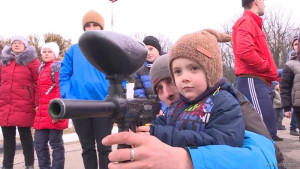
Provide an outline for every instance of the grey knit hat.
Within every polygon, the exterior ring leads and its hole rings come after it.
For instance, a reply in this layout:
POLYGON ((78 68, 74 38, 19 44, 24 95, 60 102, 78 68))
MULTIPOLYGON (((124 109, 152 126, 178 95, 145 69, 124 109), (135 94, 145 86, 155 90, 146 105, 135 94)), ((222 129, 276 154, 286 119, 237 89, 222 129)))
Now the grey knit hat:
POLYGON ((28 39, 22 36, 13 36, 11 39, 11 44, 10 44, 12 47, 12 43, 17 40, 21 41, 25 46, 26 48, 28 45, 28 41, 29 43, 28 39))
POLYGON ((150 73, 151 85, 156 95, 157 93, 155 89, 157 84, 163 80, 167 78, 171 78, 168 66, 168 58, 169 58, 168 54, 164 54, 164 55, 158 57, 154 62, 150 70, 150 73))

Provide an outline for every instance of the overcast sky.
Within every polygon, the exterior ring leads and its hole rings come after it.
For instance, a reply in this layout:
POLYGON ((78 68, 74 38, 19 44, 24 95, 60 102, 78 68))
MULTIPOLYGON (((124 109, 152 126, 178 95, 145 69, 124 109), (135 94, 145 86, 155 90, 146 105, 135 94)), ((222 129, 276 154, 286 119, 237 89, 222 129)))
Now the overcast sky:
MULTIPOLYGON (((128 35, 138 33, 157 36, 158 34, 162 34, 174 41, 184 34, 207 28, 221 29, 221 26, 227 23, 232 23, 235 17, 243 13, 243 9, 241 6, 241 0, 144 0, 119 0, 112 5, 109 0, 0 0, 0 14, 1 20, 0 33, 0 37, 9 38, 14 35, 20 35, 27 36, 31 34, 35 34, 41 37, 46 33, 55 33, 60 34, 65 38, 71 38, 73 43, 77 43, 79 37, 83 32, 81 23, 83 15, 90 9, 95 9, 104 17, 105 23, 105 30, 111 30, 111 17, 113 12, 114 23, 113 30, 128 35)), ((266 10, 270 10, 273 7, 280 7, 289 13, 293 14, 292 18, 296 19, 300 19, 300 12, 298 8, 300 5, 300 0, 265 0, 266 10)))

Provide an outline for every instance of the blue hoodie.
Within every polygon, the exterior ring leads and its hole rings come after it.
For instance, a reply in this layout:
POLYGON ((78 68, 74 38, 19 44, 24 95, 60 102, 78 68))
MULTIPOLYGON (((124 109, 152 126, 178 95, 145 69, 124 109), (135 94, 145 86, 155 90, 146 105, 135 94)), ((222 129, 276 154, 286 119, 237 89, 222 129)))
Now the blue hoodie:
MULTIPOLYGON (((69 50, 65 54, 64 58, 62 62, 59 77, 59 81, 61 97, 65 99, 73 99, 94 100, 104 100, 108 92, 109 81, 105 78, 105 74, 99 71, 89 63, 89 61, 85 58, 80 49, 78 44, 74 44, 76 45, 71 46, 69 50)), ((123 87, 125 84, 123 82, 123 87)))

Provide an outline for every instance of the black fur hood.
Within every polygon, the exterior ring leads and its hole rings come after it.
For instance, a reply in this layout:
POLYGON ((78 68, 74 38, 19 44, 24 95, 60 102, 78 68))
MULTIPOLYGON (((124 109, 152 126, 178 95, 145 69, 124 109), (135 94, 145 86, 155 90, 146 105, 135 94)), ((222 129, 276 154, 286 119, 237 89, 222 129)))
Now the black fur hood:
POLYGON ((17 64, 25 66, 26 65, 31 62, 36 58, 37 58, 37 53, 35 47, 31 46, 29 46, 19 55, 15 55, 12 51, 12 50, 11 46, 5 46, 3 50, 2 51, 2 55, 0 59, 3 66, 10 64, 10 63, 13 58, 13 56, 15 57, 16 61, 17 64))

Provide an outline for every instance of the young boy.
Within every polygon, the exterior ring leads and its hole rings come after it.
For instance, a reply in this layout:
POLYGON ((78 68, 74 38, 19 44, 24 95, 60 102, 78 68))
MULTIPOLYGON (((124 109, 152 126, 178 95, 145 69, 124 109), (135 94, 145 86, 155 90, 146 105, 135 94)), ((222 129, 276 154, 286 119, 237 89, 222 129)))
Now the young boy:
MULTIPOLYGON (((162 141, 172 146, 181 146, 194 145, 198 146, 211 145, 228 145, 236 147, 242 146, 244 136, 245 128, 241 111, 237 96, 230 84, 223 79, 222 60, 218 42, 225 42, 231 39, 229 35, 221 34, 213 30, 204 30, 202 31, 185 35, 176 42, 171 49, 169 56, 169 68, 171 75, 180 94, 181 98, 170 106, 165 113, 165 117, 161 116, 154 121, 150 127, 150 134, 156 136, 162 141)), ((149 131, 149 128, 142 126, 136 131, 149 131)))
POLYGON ((60 98, 59 83, 58 84, 59 76, 60 63, 57 59, 59 55, 59 46, 54 42, 49 42, 42 46, 41 53, 43 62, 39 68, 38 87, 39 100, 34 123, 35 134, 34 137, 34 144, 36 152, 38 159, 39 168, 59 168, 63 169, 65 160, 64 151, 64 143, 62 137, 63 133, 63 129, 68 128, 68 120, 55 120, 51 118, 48 112, 48 107, 50 100, 56 98, 60 98), (52 162, 51 164, 48 144, 49 143, 53 151, 52 156, 52 162))
POLYGON ((152 36, 146 36, 143 41, 146 46, 148 50, 148 52, 146 60, 144 64, 135 74, 134 96, 138 98, 142 98, 155 99, 156 97, 152 89, 149 74, 150 70, 153 63, 160 55, 161 51, 161 47, 157 38, 152 36))

